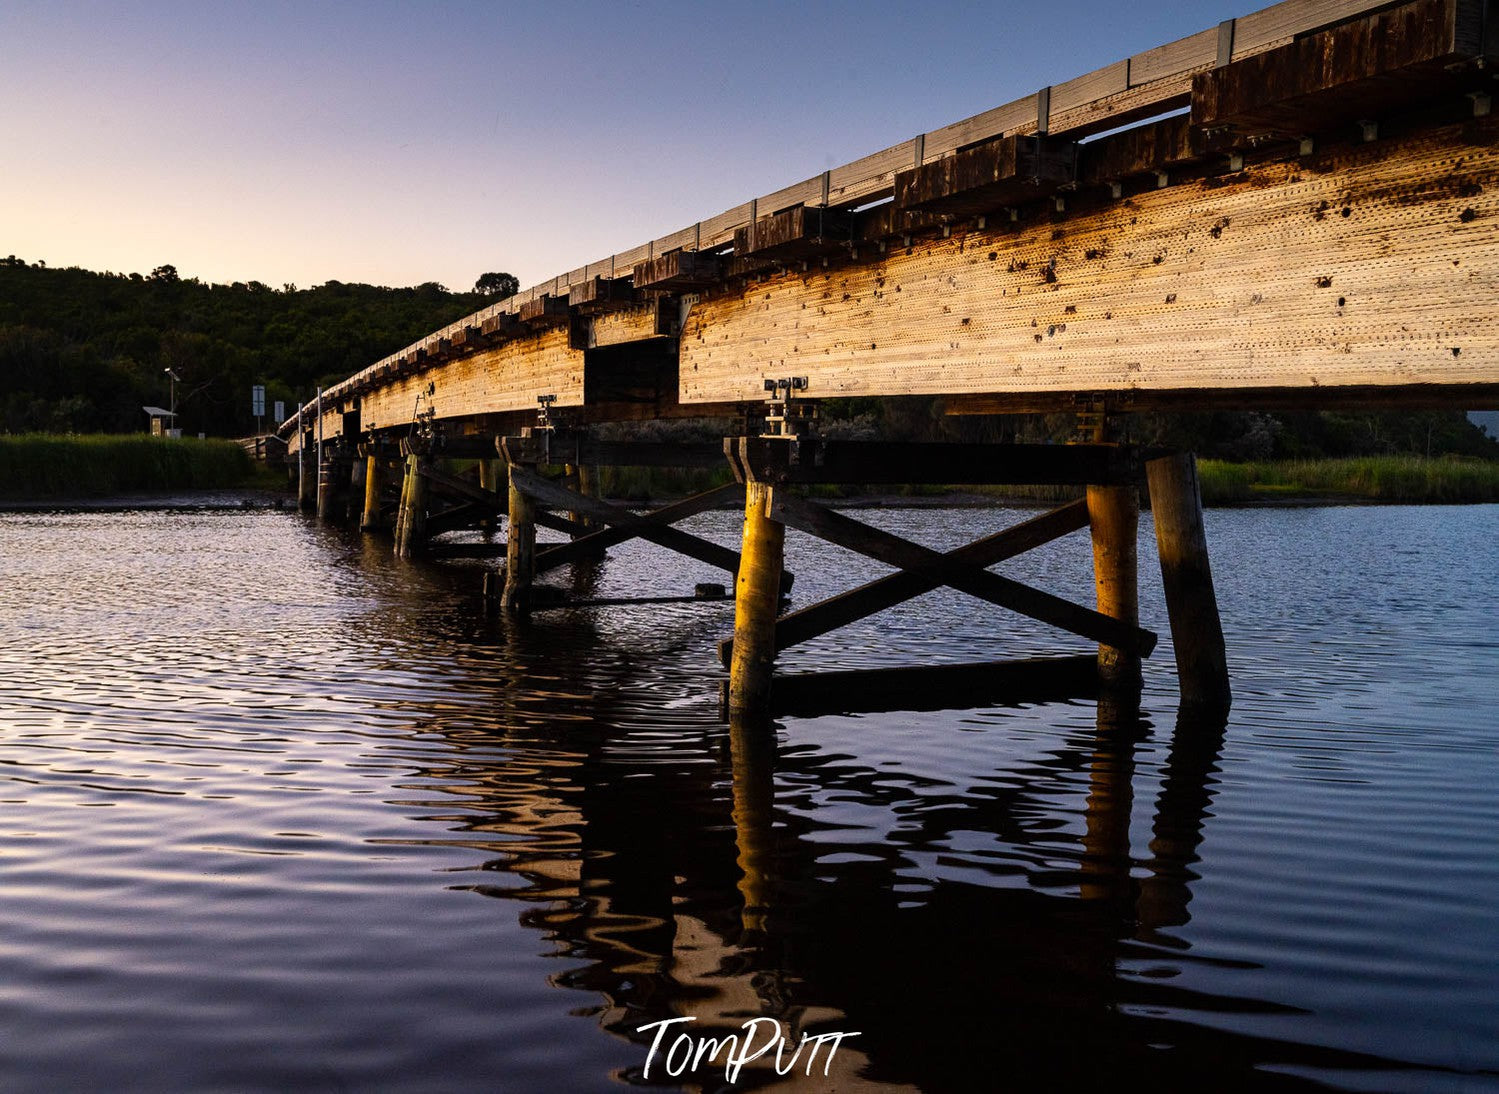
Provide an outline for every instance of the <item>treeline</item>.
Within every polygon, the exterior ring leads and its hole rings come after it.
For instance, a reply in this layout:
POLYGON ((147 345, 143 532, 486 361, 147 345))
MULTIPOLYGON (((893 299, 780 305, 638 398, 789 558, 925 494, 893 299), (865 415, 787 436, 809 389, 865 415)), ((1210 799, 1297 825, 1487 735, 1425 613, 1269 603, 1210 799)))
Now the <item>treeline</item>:
POLYGON ((255 281, 221 285, 180 277, 172 266, 161 266, 148 275, 100 273, 75 268, 57 269, 11 257, 0 259, 0 432, 140 432, 148 425, 142 406, 167 406, 171 396, 166 368, 175 371, 178 423, 187 435, 238 436, 253 432, 251 385, 266 385, 268 417, 278 399, 291 408, 318 385, 329 385, 493 301, 494 295, 450 292, 436 282, 403 289, 331 281, 305 290, 289 284, 277 289, 255 281))

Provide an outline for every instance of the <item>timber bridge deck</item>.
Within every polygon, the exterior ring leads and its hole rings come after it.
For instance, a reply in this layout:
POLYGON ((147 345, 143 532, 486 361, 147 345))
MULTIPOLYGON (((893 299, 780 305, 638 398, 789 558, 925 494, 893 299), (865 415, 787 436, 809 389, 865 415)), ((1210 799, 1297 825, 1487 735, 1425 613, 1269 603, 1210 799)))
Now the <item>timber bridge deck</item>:
POLYGON ((319 473, 318 510, 362 475, 367 527, 393 510, 398 552, 412 554, 433 531, 510 518, 503 602, 514 611, 536 606, 533 573, 637 535, 712 562, 738 577, 729 705, 764 708, 776 648, 944 583, 1099 641, 1104 681, 1132 679, 1154 640, 1136 621, 1133 546, 1138 490, 1148 477, 1184 693, 1208 703, 1227 704, 1226 674, 1191 458, 1108 445, 1107 419, 1136 409, 1480 405, 1499 402, 1499 122, 1492 113, 1499 6, 1494 0, 1288 0, 895 145, 533 287, 432 334, 326 390, 281 429, 291 456, 319 473), (944 556, 808 504, 793 489, 799 482, 1069 482, 1088 487, 1087 499, 944 556), (808 409, 818 398, 941 396, 949 414, 1078 411, 1092 442, 1064 448, 899 446, 821 442, 808 409), (590 496, 587 470, 596 463, 688 465, 725 457, 747 497, 744 551, 716 548, 670 526, 723 493, 642 516, 590 496), (781 529, 789 524, 902 568, 880 588, 782 616, 781 529), (1098 609, 1075 606, 988 572, 994 562, 1085 525, 1093 529, 1098 609), (588 429, 597 423, 729 415, 747 424, 722 450, 599 441, 588 429), (448 457, 480 458, 480 483, 465 481, 436 465, 448 457), (536 550, 536 523, 572 532, 577 543, 536 550), (393 459, 407 463, 399 504, 381 500, 393 459), (569 488, 537 470, 562 464, 576 469, 569 488), (499 454, 509 467, 509 491, 497 491, 499 454))

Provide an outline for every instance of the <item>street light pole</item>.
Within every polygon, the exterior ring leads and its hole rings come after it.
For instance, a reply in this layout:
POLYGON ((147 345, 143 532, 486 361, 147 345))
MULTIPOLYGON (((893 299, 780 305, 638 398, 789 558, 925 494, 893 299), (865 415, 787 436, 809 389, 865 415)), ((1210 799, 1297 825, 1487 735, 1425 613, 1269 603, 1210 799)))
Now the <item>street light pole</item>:
POLYGON ((176 428, 175 395, 175 383, 181 378, 168 366, 163 371, 169 376, 169 431, 176 428))

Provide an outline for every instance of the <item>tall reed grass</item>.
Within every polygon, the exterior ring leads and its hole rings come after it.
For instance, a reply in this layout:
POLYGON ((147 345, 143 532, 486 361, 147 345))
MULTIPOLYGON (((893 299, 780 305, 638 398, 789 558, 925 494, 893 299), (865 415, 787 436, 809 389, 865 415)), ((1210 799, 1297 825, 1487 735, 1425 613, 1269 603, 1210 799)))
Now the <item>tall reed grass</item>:
MULTIPOLYGON (((1199 462, 1199 476, 1205 505, 1230 506, 1280 502, 1353 501, 1423 503, 1499 502, 1499 463, 1459 457, 1384 456, 1234 463, 1207 459, 1199 462)), ((805 488, 809 496, 827 499, 934 499, 961 496, 1035 504, 1055 504, 1083 496, 1081 487, 1035 485, 983 486, 916 484, 880 487, 816 485, 805 488)), ((727 471, 619 468, 603 470, 600 483, 605 496, 634 500, 677 497, 727 482, 727 471)))
POLYGON ((1499 464, 1469 458, 1400 455, 1388 456, 1233 463, 1209 460, 1200 461, 1200 482, 1205 505, 1239 505, 1278 501, 1315 499, 1421 503, 1499 502, 1499 464))
POLYGON ((254 478, 255 463, 236 442, 225 440, 170 439, 144 435, 70 435, 24 434, 0 436, 0 498, 11 500, 87 497, 237 487, 254 478))

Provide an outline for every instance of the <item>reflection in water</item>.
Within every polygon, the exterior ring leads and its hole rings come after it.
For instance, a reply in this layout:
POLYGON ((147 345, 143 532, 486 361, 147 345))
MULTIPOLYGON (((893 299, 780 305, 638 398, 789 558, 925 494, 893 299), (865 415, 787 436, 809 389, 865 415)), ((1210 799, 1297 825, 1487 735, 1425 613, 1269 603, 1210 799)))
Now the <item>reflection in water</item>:
MULTIPOLYGON (((524 807, 492 831, 535 832, 541 818, 565 818, 581 835, 567 859, 517 851, 484 867, 522 874, 526 887, 474 886, 490 895, 546 904, 522 919, 561 943, 587 966, 554 982, 604 995, 600 1026, 643 1047, 651 1040, 640 1029, 664 1019, 691 1017, 694 1037, 727 1038, 756 1016, 775 1017, 795 1034, 858 1030, 861 1039, 842 1045, 824 1082, 846 1090, 868 1082, 967 1091, 984 1072, 1013 1084, 1063 1089, 1104 1083, 1125 1073, 1226 1088, 1300 1088, 1304 1081, 1263 1071, 1268 1064, 1371 1070, 1398 1066, 1380 1057, 1200 1027, 1180 1019, 1203 1009, 1222 1014, 1289 1014, 1295 1009, 1251 998, 1206 998, 1172 987, 1162 961, 1193 960, 1187 954, 1155 952, 1160 928, 1187 924, 1191 871, 1212 797, 1209 781, 1223 737, 1223 724, 1179 723, 1152 825, 1150 877, 1135 881, 1130 840, 1135 748, 1152 731, 1135 698, 1107 695, 1097 704, 1095 732, 1074 736, 1047 757, 1045 772, 1023 772, 1015 792, 972 811, 953 799, 924 812, 920 832, 905 841, 905 853, 947 846, 958 833, 991 829, 1016 845, 1036 837, 1036 857, 1053 863, 1021 888, 941 881, 918 892, 898 881, 899 852, 838 838, 837 825, 776 810, 778 776, 809 792, 886 806, 898 801, 884 772, 776 745, 776 726, 737 722, 728 728, 728 763, 716 744, 716 770, 668 765, 647 783, 614 770, 608 754, 624 742, 595 739, 565 793, 553 798, 530 780, 524 807), (1064 772, 1084 799, 1077 851, 1059 862, 1052 827, 1025 822, 1030 775, 1054 782, 1064 772), (1145 975, 1129 975, 1129 964, 1155 964, 1145 975)), ((777 1079, 767 1059, 752 1062, 737 1081, 748 1086, 777 1079)), ((595 725, 617 723, 624 712, 604 706, 595 725)), ((495 772, 499 784, 516 791, 509 772, 495 772)))
MULTIPOLYGON (((799 1034, 858 1030, 802 1088, 1072 1089, 1144 1077, 1163 1089, 1471 1089, 1496 1080, 1496 751, 1478 702, 1499 681, 1492 627, 1446 587, 1457 564, 1492 570, 1493 521, 1475 510, 1416 573, 1381 606, 1303 557, 1266 558, 1265 541, 1361 556, 1362 542, 1420 537, 1354 510, 1339 520, 1294 513, 1226 514, 1219 543, 1239 696, 1230 724, 1178 720, 1169 678, 1133 701, 789 720, 769 726, 719 724, 710 652, 729 622, 726 605, 554 612, 528 623, 483 616, 477 567, 398 564, 383 543, 347 539, 287 517, 0 517, 0 578, 40 599, 0 604, 0 722, 5 730, 0 1086, 18 1090, 111 1088, 122 1074, 148 1075, 161 1088, 600 1089, 623 1082, 675 1086, 658 1067, 645 1079, 649 1022, 690 1017, 694 1035, 728 1035, 762 1015, 799 1034), (1288 583, 1306 573, 1332 605, 1360 604, 1358 625, 1288 583), (1305 605, 1295 616, 1262 594, 1280 583, 1305 605)), ((787 670, 1055 652, 1055 636, 940 592, 787 657, 787 670)), ((710 579, 646 549, 555 576, 603 597, 710 579)), ((1007 573, 1064 591, 1089 563, 1086 541, 1035 554, 1007 573)), ((881 514, 897 532, 966 542, 990 514, 881 514)), ((806 597, 847 584, 837 558, 791 543, 806 597)), ((733 518, 708 513, 694 530, 732 542, 733 518)), ((737 1086, 783 1085, 760 1059, 737 1086)), ((1160 619, 1159 591, 1145 587, 1141 616, 1160 619)))

